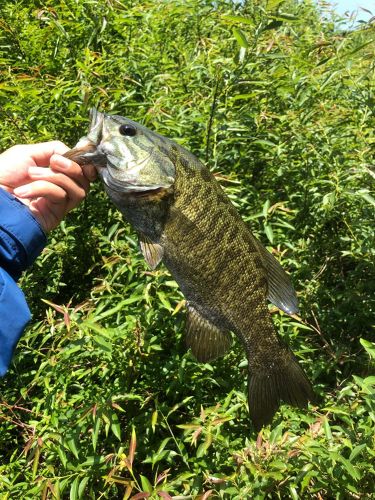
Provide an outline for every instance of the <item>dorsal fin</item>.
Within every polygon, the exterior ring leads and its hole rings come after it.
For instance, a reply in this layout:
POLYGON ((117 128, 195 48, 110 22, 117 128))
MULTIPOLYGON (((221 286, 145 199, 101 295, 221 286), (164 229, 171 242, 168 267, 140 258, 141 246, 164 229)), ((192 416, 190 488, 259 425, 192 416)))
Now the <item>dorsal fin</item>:
POLYGON ((289 276, 277 260, 259 241, 254 238, 254 241, 258 249, 267 274, 268 288, 268 300, 274 304, 274 305, 288 314, 291 315, 295 314, 299 312, 298 305, 298 300, 289 276))
POLYGON ((231 339, 230 335, 227 331, 221 330, 200 314, 192 307, 188 305, 188 312, 186 324, 186 330, 185 339, 187 346, 191 348, 193 354, 199 362, 207 362, 215 359, 220 356, 224 355, 230 347, 231 343, 231 339))

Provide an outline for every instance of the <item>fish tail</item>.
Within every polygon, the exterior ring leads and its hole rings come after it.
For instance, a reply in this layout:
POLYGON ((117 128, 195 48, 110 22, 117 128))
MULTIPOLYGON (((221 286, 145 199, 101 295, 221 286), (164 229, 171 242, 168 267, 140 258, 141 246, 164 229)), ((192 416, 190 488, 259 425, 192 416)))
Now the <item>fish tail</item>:
POLYGON ((315 401, 315 395, 311 384, 306 375, 291 351, 285 347, 285 351, 280 364, 276 362, 270 364, 267 371, 249 367, 248 396, 250 417, 255 428, 258 432, 265 425, 269 424, 282 402, 284 402, 299 408, 305 408, 309 401, 315 401))

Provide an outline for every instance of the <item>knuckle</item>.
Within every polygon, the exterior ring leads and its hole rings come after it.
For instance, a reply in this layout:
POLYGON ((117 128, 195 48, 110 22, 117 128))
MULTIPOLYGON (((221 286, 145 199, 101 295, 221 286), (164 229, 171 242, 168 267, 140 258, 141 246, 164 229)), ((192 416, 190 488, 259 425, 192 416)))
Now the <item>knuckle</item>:
POLYGON ((87 192, 88 191, 82 188, 79 190, 78 197, 79 202, 83 201, 83 200, 86 196, 87 192))
POLYGON ((53 140, 55 141, 50 141, 50 144, 54 151, 58 154, 63 154, 70 149, 68 147, 64 142, 57 140, 53 140))
POLYGON ((51 141, 52 144, 57 147, 66 147, 66 146, 62 141, 58 140, 53 140, 55 141, 51 141))
POLYGON ((71 196, 69 196, 69 205, 70 209, 74 208, 82 202, 86 195, 86 191, 81 187, 80 187, 76 189, 71 194, 71 196))
POLYGON ((23 150, 28 146, 24 144, 16 144, 8 149, 9 152, 15 153, 19 153, 23 152, 23 150))

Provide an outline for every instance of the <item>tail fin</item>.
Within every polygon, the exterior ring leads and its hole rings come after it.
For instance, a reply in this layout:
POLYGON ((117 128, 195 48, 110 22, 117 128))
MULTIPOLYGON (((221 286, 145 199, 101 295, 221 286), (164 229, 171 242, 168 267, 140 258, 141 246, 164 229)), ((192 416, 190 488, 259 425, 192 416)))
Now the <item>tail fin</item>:
POLYGON ((248 396, 250 417, 255 428, 258 432, 265 425, 269 424, 282 401, 296 407, 303 408, 307 406, 308 401, 315 401, 315 396, 311 384, 303 370, 300 366, 292 353, 288 350, 287 355, 283 357, 279 364, 274 364, 267 372, 254 370, 249 372, 248 389, 248 396))

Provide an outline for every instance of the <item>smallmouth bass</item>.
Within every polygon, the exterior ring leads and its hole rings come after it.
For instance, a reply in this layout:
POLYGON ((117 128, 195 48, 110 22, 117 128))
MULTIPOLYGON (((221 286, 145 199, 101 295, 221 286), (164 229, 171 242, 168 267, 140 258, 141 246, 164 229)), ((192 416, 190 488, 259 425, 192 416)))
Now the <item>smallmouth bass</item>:
POLYGON ((297 298, 288 276, 279 263, 252 234, 212 174, 192 153, 170 140, 129 119, 92 110, 90 130, 66 156, 82 165, 90 163, 95 165, 111 200, 138 233, 142 253, 152 270, 162 261, 178 284, 187 301, 186 343, 198 361, 207 362, 223 355, 230 347, 230 331, 234 332, 240 339, 248 359, 248 396, 250 419, 257 430, 271 421, 281 402, 302 408, 315 399, 311 384, 291 351, 277 335, 267 305, 267 299, 289 315, 298 312, 297 298))

